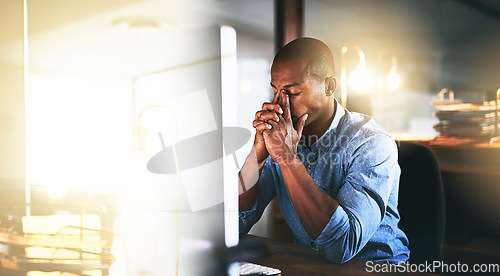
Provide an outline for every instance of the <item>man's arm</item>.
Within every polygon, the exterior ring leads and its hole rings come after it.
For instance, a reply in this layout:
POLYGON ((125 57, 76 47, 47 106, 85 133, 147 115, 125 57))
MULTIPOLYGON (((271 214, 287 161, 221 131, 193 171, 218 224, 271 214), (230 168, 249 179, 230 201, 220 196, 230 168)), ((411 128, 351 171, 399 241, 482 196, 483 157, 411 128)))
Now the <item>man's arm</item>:
POLYGON ((239 185, 241 192, 239 196, 239 210, 243 211, 249 210, 256 204, 258 183, 265 161, 261 162, 258 161, 255 151, 255 147, 253 147, 242 168, 239 173, 239 185))
POLYGON ((288 95, 285 96, 283 120, 277 123, 271 122, 273 129, 264 131, 266 146, 272 158, 280 167, 284 181, 298 217, 305 231, 314 242, 314 248, 325 251, 328 259, 336 263, 342 263, 347 261, 357 254, 366 244, 377 230, 384 215, 390 193, 392 189, 397 171, 397 154, 394 141, 389 136, 378 134, 357 142, 351 147, 356 149, 349 153, 350 158, 346 178, 335 200, 319 189, 298 157, 296 150, 298 141, 306 119, 299 118, 297 125, 297 131, 290 125, 288 95))
POLYGON ((339 205, 337 201, 319 189, 319 188, 311 177, 297 155, 290 161, 278 163, 280 167, 286 187, 300 222, 311 239, 316 239, 321 233, 330 220, 333 214, 339 205))
MULTIPOLYGON (((261 170, 262 171, 258 176, 258 183, 239 196, 239 232, 241 236, 247 233, 251 228, 261 217, 265 209, 269 203, 276 195, 275 185, 273 183, 274 179, 276 179, 276 170, 273 170, 270 162, 266 161, 261 170)), ((242 173, 244 173, 246 169, 242 169, 242 173)))
POLYGON ((259 220, 267 205, 276 195, 275 187, 272 183, 274 176, 269 164, 265 169, 267 159, 269 155, 264 140, 263 131, 271 128, 270 120, 276 122, 279 120, 278 115, 284 113, 281 107, 277 102, 279 94, 276 94, 272 102, 263 104, 262 109, 256 113, 253 125, 256 130, 254 145, 239 174, 239 185, 240 189, 239 202, 239 229, 240 235, 246 234, 254 224, 259 220))
POLYGON ((256 113, 255 118, 253 122, 253 126, 256 130, 254 141, 254 145, 243 166, 239 173, 239 185, 241 192, 239 196, 239 210, 242 211, 250 210, 255 204, 257 196, 258 183, 265 162, 269 154, 266 147, 263 135, 263 131, 273 128, 269 121, 278 122, 279 120, 278 115, 283 113, 282 107, 278 104, 279 94, 276 93, 271 103, 264 103, 261 110, 256 113))
POLYGON ((294 129, 290 110, 289 97, 286 93, 277 92, 281 95, 279 101, 284 110, 283 115, 279 115, 279 122, 269 121, 272 126, 271 130, 264 130, 263 133, 267 148, 273 159, 280 167, 284 181, 296 212, 300 221, 310 238, 315 239, 319 236, 329 221, 339 204, 332 198, 320 190, 305 168, 297 154, 297 146, 301 136, 304 125, 308 115, 304 114, 297 122, 297 130, 294 129))
MULTIPOLYGON (((340 205, 332 216, 331 221, 326 227, 324 231, 316 241, 317 248, 325 250, 327 258, 336 263, 343 263, 349 260, 360 252, 378 229, 385 216, 391 215, 388 208, 390 195, 394 190, 394 186, 398 185, 399 167, 397 161, 397 147, 393 139, 387 135, 380 133, 354 141, 350 141, 353 145, 348 151, 347 170, 344 182, 336 197, 340 205)), ((385 253, 380 252, 379 257, 391 257, 392 249, 387 245, 378 245, 385 253)), ((390 241, 396 238, 395 233, 388 230, 385 240, 390 241)))

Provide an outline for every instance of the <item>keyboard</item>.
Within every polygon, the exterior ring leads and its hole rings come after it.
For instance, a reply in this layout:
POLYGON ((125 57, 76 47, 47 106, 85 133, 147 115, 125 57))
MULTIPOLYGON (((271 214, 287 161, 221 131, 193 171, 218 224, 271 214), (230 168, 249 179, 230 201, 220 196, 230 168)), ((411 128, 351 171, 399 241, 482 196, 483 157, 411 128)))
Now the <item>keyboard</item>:
POLYGON ((281 275, 281 271, 278 269, 265 266, 252 263, 244 262, 239 262, 239 266, 240 274, 242 276, 266 275, 281 275))

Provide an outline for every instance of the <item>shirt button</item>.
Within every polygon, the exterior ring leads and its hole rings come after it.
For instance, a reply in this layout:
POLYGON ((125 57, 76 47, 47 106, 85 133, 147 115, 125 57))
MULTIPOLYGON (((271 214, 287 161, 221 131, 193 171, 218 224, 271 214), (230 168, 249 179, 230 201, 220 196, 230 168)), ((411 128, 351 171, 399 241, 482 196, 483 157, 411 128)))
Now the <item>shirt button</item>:
POLYGON ((309 165, 308 163, 308 168, 311 169, 312 169, 314 165, 311 163, 309 165))

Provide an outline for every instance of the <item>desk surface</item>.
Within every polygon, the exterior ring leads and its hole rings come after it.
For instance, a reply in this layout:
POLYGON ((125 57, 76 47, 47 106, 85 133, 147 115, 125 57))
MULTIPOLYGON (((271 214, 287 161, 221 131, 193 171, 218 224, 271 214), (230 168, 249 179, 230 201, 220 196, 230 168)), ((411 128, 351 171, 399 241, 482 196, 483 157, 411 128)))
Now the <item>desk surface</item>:
MULTIPOLYGON (((344 264, 333 264, 326 258, 324 253, 305 247, 293 244, 255 236, 247 235, 242 239, 249 240, 258 240, 263 242, 269 249, 270 256, 252 261, 254 263, 280 269, 282 276, 302 276, 313 275, 317 276, 328 275, 383 275, 387 273, 381 273, 367 272, 366 260, 355 258, 344 264)), ((433 275, 426 273, 414 273, 411 275, 433 275)))
POLYGON ((407 141, 421 144, 429 148, 435 154, 442 172, 466 174, 492 176, 496 178, 500 176, 500 170, 498 170, 498 165, 500 161, 500 143, 491 144, 485 143, 469 143, 465 140, 455 139, 448 139, 426 140, 407 140, 407 141))

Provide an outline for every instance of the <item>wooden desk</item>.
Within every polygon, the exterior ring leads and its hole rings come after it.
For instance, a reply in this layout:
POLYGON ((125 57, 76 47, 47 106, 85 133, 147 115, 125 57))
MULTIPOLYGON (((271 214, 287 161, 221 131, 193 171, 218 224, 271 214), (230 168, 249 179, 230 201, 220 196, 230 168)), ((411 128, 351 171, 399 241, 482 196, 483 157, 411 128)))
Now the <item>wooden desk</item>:
POLYGON ((482 143, 468 142, 464 140, 450 138, 448 139, 426 140, 409 140, 407 141, 421 144, 429 148, 435 154, 442 172, 479 175, 484 176, 489 176, 500 177, 500 172, 499 168, 500 160, 500 143, 489 144, 486 142, 482 143))
MULTIPOLYGON (((270 256, 260 259, 252 261, 254 263, 280 269, 282 276, 305 276, 312 275, 316 276, 331 275, 384 275, 384 273, 367 272, 366 259, 355 258, 344 264, 333 264, 326 258, 324 253, 315 250, 290 243, 249 235, 241 239, 250 240, 255 239, 263 242, 269 249, 270 256)), ((431 274, 417 273, 411 275, 433 275, 431 274)), ((408 275, 408 273, 403 274, 408 275)))

